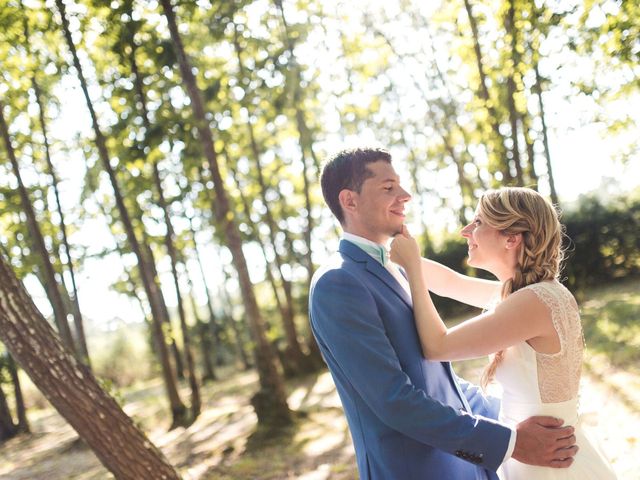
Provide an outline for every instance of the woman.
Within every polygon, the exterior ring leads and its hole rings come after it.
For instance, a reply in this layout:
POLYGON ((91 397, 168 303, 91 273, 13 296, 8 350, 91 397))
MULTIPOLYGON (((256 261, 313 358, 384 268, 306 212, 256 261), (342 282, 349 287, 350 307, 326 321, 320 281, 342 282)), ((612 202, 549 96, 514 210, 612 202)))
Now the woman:
POLYGON ((418 245, 404 227, 403 234, 396 237, 391 246, 391 259, 405 268, 410 284, 417 328, 425 357, 434 360, 461 360, 494 354, 483 378, 484 386, 495 377, 503 387, 500 420, 514 425, 532 415, 549 415, 564 419, 566 424, 574 425, 579 450, 569 469, 556 469, 526 465, 509 458, 503 465, 500 477, 509 480, 544 480, 548 479, 603 480, 616 478, 614 472, 602 455, 585 436, 578 422, 578 395, 583 349, 583 339, 578 307, 571 293, 557 281, 563 254, 561 245, 562 231, 556 210, 540 194, 528 188, 504 188, 486 192, 480 199, 474 220, 461 231, 468 243, 468 265, 489 271, 497 277, 499 282, 476 279, 459 274, 437 263, 421 259, 418 245), (427 290, 485 309, 484 313, 451 329, 445 326, 432 303, 427 290))

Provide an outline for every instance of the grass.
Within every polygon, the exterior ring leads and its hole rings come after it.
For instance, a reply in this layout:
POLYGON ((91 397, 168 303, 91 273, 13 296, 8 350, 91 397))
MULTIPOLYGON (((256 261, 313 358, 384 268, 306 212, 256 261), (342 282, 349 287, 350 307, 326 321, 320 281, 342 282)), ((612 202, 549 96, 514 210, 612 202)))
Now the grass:
MULTIPOLYGON (((202 387, 203 410, 192 426, 168 431, 170 420, 162 384, 156 380, 120 392, 125 411, 140 425, 186 479, 221 480, 285 480, 356 480, 357 476, 353 447, 340 402, 328 372, 288 382, 289 406, 297 412, 294 425, 276 436, 256 430, 256 417, 248 401, 258 385, 255 372, 233 372, 228 370, 218 372, 221 380, 202 387)), ((597 412, 607 412, 591 430, 611 459, 619 478, 638 479, 640 444, 637 430, 640 420, 640 290, 637 279, 586 291, 581 303, 587 350, 580 405, 597 412)), ((89 449, 76 441, 76 434, 54 410, 47 408, 28 411, 34 434, 20 436, 0 445, 0 480, 99 480, 112 478, 89 449)), ((486 360, 456 362, 456 372, 471 381, 477 382, 486 360)), ((181 398, 188 399, 188 390, 182 387, 181 398)))

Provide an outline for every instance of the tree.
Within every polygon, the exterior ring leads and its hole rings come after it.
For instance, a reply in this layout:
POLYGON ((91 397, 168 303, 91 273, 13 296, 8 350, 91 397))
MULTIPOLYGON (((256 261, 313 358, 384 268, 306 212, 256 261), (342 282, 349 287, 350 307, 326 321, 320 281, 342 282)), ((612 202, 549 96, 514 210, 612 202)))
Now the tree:
POLYGON ((144 255, 142 247, 136 235, 133 225, 117 180, 115 171, 111 163, 106 144, 106 139, 101 130, 95 110, 89 94, 88 87, 71 33, 63 0, 55 0, 60 15, 63 32, 75 67, 88 110, 90 114, 95 137, 95 141, 102 166, 109 176, 119 214, 132 250, 136 255, 143 285, 152 310, 153 328, 156 347, 160 357, 165 387, 168 396, 173 417, 173 426, 184 425, 188 423, 186 408, 179 397, 175 377, 175 373, 170 362, 162 328, 162 319, 167 318, 166 307, 155 273, 155 266, 151 267, 150 260, 144 255))
POLYGON ((0 133, 3 138, 8 156, 18 183, 20 196, 33 242, 41 260, 41 265, 45 278, 45 288, 53 309, 55 321, 59 332, 66 345, 75 350, 74 344, 66 316, 66 312, 53 267, 31 202, 21 176, 19 167, 9 132, 9 128, 5 120, 4 111, 4 103, 0 101, 0 133))
POLYGON ((87 366, 78 362, 42 316, 24 288, 0 255, 0 339, 36 385, 49 401, 89 445, 103 464, 120 480, 148 478, 179 479, 179 475, 159 451, 135 425, 131 419, 124 413, 115 400, 103 391, 87 366))
POLYGON ((255 345, 254 349, 261 390, 251 399, 260 423, 275 426, 289 425, 292 421, 291 414, 287 404, 283 381, 276 364, 276 358, 266 337, 262 318, 255 296, 242 246, 241 238, 230 209, 226 189, 221 175, 212 135, 206 116, 201 93, 197 85, 192 67, 184 49, 177 25, 174 11, 170 0, 160 0, 165 15, 185 86, 191 102, 197 129, 205 157, 212 176, 216 198, 213 202, 213 210, 226 238, 227 245, 232 254, 235 267, 238 273, 241 291, 248 320, 255 345))

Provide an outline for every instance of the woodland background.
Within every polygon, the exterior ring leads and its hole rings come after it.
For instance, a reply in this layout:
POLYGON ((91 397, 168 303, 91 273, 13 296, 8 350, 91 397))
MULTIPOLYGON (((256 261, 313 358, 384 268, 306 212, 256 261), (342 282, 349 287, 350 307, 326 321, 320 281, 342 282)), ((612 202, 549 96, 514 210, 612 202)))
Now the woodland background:
MULTIPOLYGON (((640 208, 638 124, 640 113, 640 5, 625 0, 489 0, 352 2, 303 0, 208 1, 0 0, 0 443, 0 476, 8 478, 104 478, 107 469, 118 478, 145 478, 146 471, 178 478, 354 478, 353 454, 334 391, 307 325, 308 286, 314 271, 336 247, 340 232, 322 201, 317 178, 324 158, 346 146, 371 145, 388 147, 412 197, 410 227, 420 238, 427 256, 477 276, 464 262, 467 248, 457 232, 472 216, 479 193, 501 185, 523 185, 538 189, 563 210, 569 256, 562 279, 585 305, 586 391, 617 405, 621 426, 638 417, 640 329, 635 321, 640 313, 640 208), (338 448, 322 461, 291 447, 295 430, 318 442, 339 436, 338 448), (35 451, 60 459, 45 471, 36 471, 35 451), (186 434, 213 441, 202 451, 183 441, 186 434), (553 172, 574 170, 563 191, 553 172), (594 186, 590 171, 606 172, 594 186)), ((623 434, 615 467, 626 476, 637 470, 629 459, 637 452, 637 433, 623 434)), ((440 310, 449 316, 466 313, 460 306, 438 298, 440 310)), ((459 365, 475 381, 479 363, 459 365)))

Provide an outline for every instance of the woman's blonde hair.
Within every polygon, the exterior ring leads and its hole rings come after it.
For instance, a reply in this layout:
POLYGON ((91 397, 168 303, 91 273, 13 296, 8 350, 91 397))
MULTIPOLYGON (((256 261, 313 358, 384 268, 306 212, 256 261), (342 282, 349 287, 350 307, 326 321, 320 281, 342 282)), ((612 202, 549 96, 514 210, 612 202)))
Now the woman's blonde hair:
MULTIPOLYGON (((557 279, 560 273, 561 263, 564 257, 564 251, 562 247, 563 228, 559 220, 559 214, 552 204, 536 191, 529 188, 519 187, 504 187, 499 189, 486 191, 479 200, 479 212, 484 223, 506 235, 522 234, 522 241, 519 249, 514 276, 503 284, 502 299, 525 286, 547 280, 557 279)), ((497 367, 503 359, 504 351, 498 351, 485 371, 481 383, 484 388, 492 381, 497 367)))

